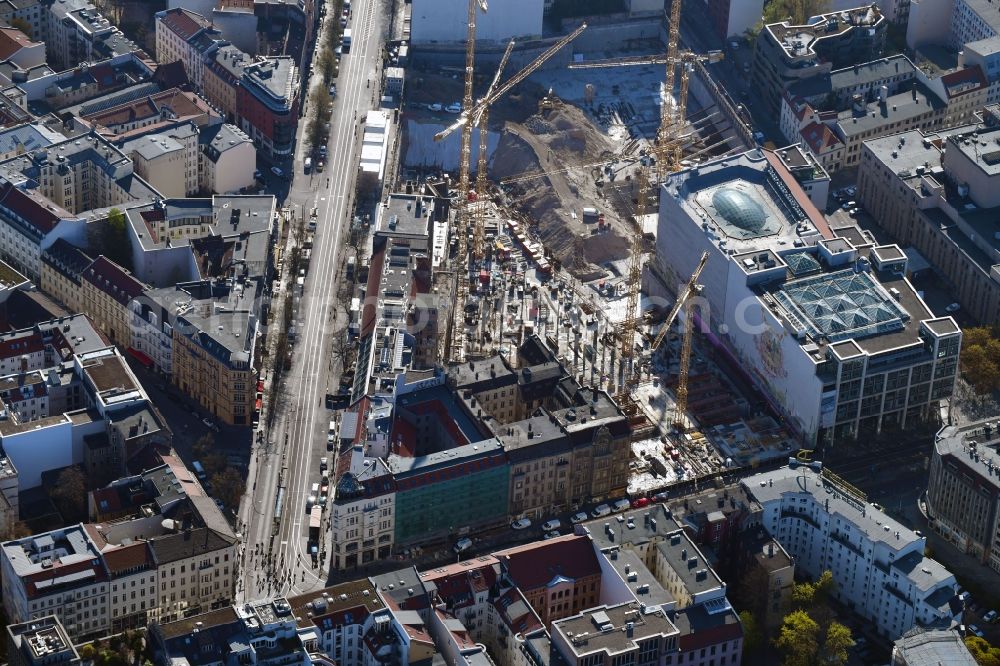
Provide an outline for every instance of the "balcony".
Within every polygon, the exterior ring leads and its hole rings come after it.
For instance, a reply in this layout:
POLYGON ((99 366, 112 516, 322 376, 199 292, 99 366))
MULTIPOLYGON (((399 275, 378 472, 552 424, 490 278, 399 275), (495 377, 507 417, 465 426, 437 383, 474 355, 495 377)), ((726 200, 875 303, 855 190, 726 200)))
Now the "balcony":
POLYGON ((853 552, 860 557, 865 557, 864 551, 858 546, 850 542, 847 536, 836 530, 831 533, 831 538, 835 541, 841 544, 853 552))
POLYGON ((819 524, 812 516, 807 513, 798 511, 790 508, 782 509, 780 516, 782 520, 792 518, 801 520, 808 523, 816 529, 820 528, 819 524))

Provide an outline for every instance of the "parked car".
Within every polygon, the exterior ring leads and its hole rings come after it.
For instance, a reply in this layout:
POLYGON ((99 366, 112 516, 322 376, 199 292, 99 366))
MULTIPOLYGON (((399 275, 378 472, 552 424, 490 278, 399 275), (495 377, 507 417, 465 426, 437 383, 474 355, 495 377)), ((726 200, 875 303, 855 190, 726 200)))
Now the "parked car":
POLYGON ((453 545, 453 549, 455 553, 460 553, 465 551, 472 547, 473 543, 470 538, 461 538, 453 545))
POLYGON ((542 527, 543 532, 549 532, 557 530, 561 527, 561 523, 559 519, 551 519, 543 524, 542 527))
POLYGON ((998 615, 997 611, 993 610, 990 610, 983 615, 983 621, 989 623, 994 623, 997 619, 998 615))
POLYGON ((589 518, 585 512, 580 512, 573 515, 570 519, 571 523, 576 524, 586 521, 589 518))
POLYGON ((202 419, 202 423, 211 430, 218 430, 216 425, 211 419, 207 418, 202 419))
POLYGON ((659 502, 665 501, 670 498, 670 493, 667 491, 662 491, 654 495, 654 499, 659 502))
POLYGON ((321 472, 327 470, 328 464, 328 458, 326 457, 322 457, 320 461, 320 470, 321 472))
POLYGON ((594 518, 598 518, 609 515, 612 511, 611 507, 606 504, 601 504, 592 511, 592 515, 594 518))
POLYGON ((276 166, 272 166, 270 170, 275 176, 280 178, 283 177, 283 173, 282 169, 276 166))
POLYGON ((639 497, 632 500, 631 504, 632 508, 641 508, 647 506, 651 503, 651 499, 643 497, 639 497))
POLYGON ((457 114, 461 113, 462 109, 462 105, 458 102, 455 102, 444 108, 448 113, 457 114))
POLYGON ((543 536, 543 540, 547 540, 559 537, 561 535, 559 531, 552 531, 546 532, 543 536))
POLYGON ((946 312, 950 313, 954 313, 960 311, 960 304, 956 302, 950 304, 945 308, 946 312))
POLYGON ((433 112, 438 112, 442 111, 442 104, 438 103, 433 103, 428 105, 427 109, 433 112))
POLYGON ((612 503, 612 507, 615 512, 623 511, 630 508, 631 504, 628 499, 623 499, 616 500, 616 501, 612 503))
POLYGON ((306 509, 306 513, 309 513, 314 505, 316 504, 317 499, 315 495, 311 495, 307 497, 306 509))
POLYGON ((530 519, 526 518, 521 518, 516 520, 511 523, 511 527, 516 530, 523 530, 528 528, 532 525, 530 519))
POLYGON ((968 633, 978 637, 983 638, 985 633, 974 624, 970 624, 967 628, 968 633))
POLYGON ((216 505, 220 511, 224 511, 225 508, 223 502, 219 499, 215 498, 214 501, 216 505))

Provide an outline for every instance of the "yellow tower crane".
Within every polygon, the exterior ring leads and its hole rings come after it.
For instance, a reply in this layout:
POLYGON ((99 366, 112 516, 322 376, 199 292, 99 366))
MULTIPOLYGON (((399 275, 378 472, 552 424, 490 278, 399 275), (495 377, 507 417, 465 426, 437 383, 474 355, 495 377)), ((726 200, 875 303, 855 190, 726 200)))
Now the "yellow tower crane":
POLYGON ((447 354, 448 360, 454 363, 465 362, 465 309, 469 292, 469 258, 468 237, 471 208, 468 201, 471 152, 471 130, 489 106, 536 70, 564 46, 581 34, 587 27, 585 23, 557 42, 502 85, 474 104, 472 94, 476 10, 481 9, 486 12, 486 0, 470 0, 468 18, 469 24, 466 49, 466 64, 465 95, 463 99, 463 109, 457 121, 434 136, 435 141, 441 141, 458 129, 462 129, 460 150, 459 177, 455 231, 458 242, 456 261, 456 293, 447 354))
POLYGON ((703 253, 687 284, 679 293, 678 297, 650 348, 650 354, 655 354, 673 323, 682 307, 685 309, 685 320, 677 390, 674 423, 682 428, 685 426, 688 394, 688 376, 694 327, 690 296, 700 293, 702 288, 698 281, 707 263, 709 256, 708 251, 703 253))
MULTIPOLYGON (((484 253, 484 247, 485 243, 484 232, 486 207, 485 194, 487 187, 487 160, 489 107, 484 107, 480 113, 477 122, 479 130, 479 147, 476 182, 476 189, 477 200, 472 214, 473 226, 473 256, 477 262, 483 261, 484 253)), ((486 93, 487 98, 496 88, 501 75, 506 66, 515 43, 512 39, 508 44, 494 77, 486 93)))
MULTIPOLYGON (((471 137, 472 125, 468 124, 463 129, 461 137, 457 207, 455 218, 455 231, 458 242, 456 277, 456 294, 449 341, 448 357, 451 362, 460 363, 464 361, 465 347, 465 306, 467 301, 469 288, 467 235, 469 219, 469 162, 471 154, 471 137)), ((474 65, 476 30, 476 16, 478 10, 487 11, 487 0, 469 0, 467 22, 466 62, 464 83, 463 112, 468 112, 473 106, 474 65)))

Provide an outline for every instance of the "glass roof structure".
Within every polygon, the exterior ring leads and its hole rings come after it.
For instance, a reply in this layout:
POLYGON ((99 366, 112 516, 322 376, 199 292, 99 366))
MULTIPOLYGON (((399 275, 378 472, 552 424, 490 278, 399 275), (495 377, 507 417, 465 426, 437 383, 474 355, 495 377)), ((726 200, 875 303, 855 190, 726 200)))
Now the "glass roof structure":
POLYGON ((821 265, 809 252, 802 251, 785 254, 783 257, 793 275, 799 277, 819 272, 821 269, 821 265))
POLYGON ((782 223, 779 215, 765 199, 771 198, 760 190, 762 186, 742 180, 726 182, 699 192, 696 196, 701 207, 715 222, 723 233, 732 238, 741 240, 752 239, 775 234, 782 230, 782 223))
POLYGON ((903 329, 911 315, 867 272, 855 272, 851 269, 802 278, 788 283, 780 290, 774 293, 775 297, 793 317, 793 325, 801 323, 812 335, 826 338, 832 342, 852 338, 856 339, 903 329))

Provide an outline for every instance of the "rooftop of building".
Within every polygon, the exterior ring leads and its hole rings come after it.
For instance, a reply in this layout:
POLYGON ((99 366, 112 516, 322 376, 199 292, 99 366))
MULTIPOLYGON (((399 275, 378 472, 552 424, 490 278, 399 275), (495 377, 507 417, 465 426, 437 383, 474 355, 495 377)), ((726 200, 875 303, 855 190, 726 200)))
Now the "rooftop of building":
POLYGON ((864 88, 878 82, 895 77, 914 78, 918 69, 907 56, 899 54, 863 63, 859 63, 824 74, 803 79, 791 85, 788 90, 788 94, 793 97, 814 98, 847 89, 864 88))
POLYGON ((789 59, 814 55, 816 43, 820 40, 841 35, 854 28, 870 28, 885 20, 875 3, 855 8, 811 17, 806 25, 792 25, 787 21, 765 25, 765 29, 782 48, 789 59))
POLYGON ((1000 53, 1000 35, 965 43, 962 50, 973 52, 985 57, 995 54, 1000 53))
POLYGON ((295 96, 295 89, 297 85, 298 71, 293 58, 289 56, 272 56, 262 61, 258 61, 246 66, 243 71, 243 83, 264 91, 275 102, 290 106, 295 96))
POLYGON ((636 599, 648 606, 664 606, 669 607, 676 603, 676 598, 658 581, 656 577, 649 569, 640 555, 634 551, 614 549, 605 555, 607 562, 629 589, 636 599))
POLYGON ((977 662, 970 652, 957 628, 927 630, 915 628, 895 641, 894 663, 906 664, 906 666, 976 666, 977 662))
POLYGON ((935 436, 935 454, 960 464, 966 480, 974 482, 986 493, 992 495, 1000 495, 1000 453, 996 450, 1000 443, 1000 419, 990 418, 961 426, 955 425, 944 426, 935 436), (967 472, 972 472, 975 477, 968 477, 967 472))
POLYGON ((718 599, 711 602, 692 605, 669 614, 679 632, 678 646, 682 652, 692 652, 697 649, 706 648, 710 645, 740 638, 743 633, 743 627, 737 614, 725 599, 718 599))
MULTIPOLYGON (((15 574, 22 577, 45 575, 50 579, 45 585, 50 586, 72 581, 60 579, 64 566, 73 580, 87 576, 76 576, 76 572, 84 572, 99 555, 99 551, 81 524, 68 527, 6 542, 2 546, 15 574)), ((96 573, 91 571, 89 577, 96 573)), ((39 588, 43 587, 39 580, 39 588)))
POLYGON ((156 18, 168 29, 181 39, 187 41, 203 29, 208 27, 212 24, 207 18, 196 12, 180 7, 177 7, 158 13, 156 18))
POLYGON ((112 349, 108 349, 79 355, 79 363, 83 374, 89 381, 95 392, 101 395, 104 400, 110 401, 117 397, 133 395, 139 387, 134 376, 122 357, 112 349))
POLYGON ((178 284, 175 299, 175 331, 194 341, 214 357, 224 363, 233 364, 245 364, 251 361, 254 349, 258 302, 255 282, 237 282, 233 280, 204 280, 196 282, 178 284))
POLYGON ((51 660, 66 661, 73 659, 80 659, 71 639, 56 615, 49 615, 33 619, 27 622, 11 624, 6 628, 9 641, 13 643, 16 649, 33 661, 27 663, 51 663, 51 660))
POLYGON ((722 247, 740 252, 769 250, 776 252, 802 247, 829 233, 825 220, 774 154, 764 151, 752 150, 743 154, 720 158, 674 174, 664 185, 668 193, 691 219, 701 225, 705 234, 722 247))
POLYGON ((640 545, 666 538, 679 530, 667 508, 661 504, 655 504, 643 508, 630 510, 620 514, 614 514, 580 523, 575 529, 578 534, 589 534, 598 549, 602 551, 626 545, 640 545))
POLYGON ((577 581, 592 576, 599 576, 602 571, 590 539, 585 536, 570 534, 547 540, 538 541, 495 552, 493 555, 500 561, 502 568, 514 583, 525 592, 545 587, 551 587, 565 581, 577 581))
POLYGON ((97 289, 111 297, 123 306, 127 306, 128 302, 143 293, 147 286, 137 279, 128 271, 101 254, 82 272, 81 279, 91 284, 97 289))
POLYGON ((888 96, 885 103, 877 101, 869 103, 863 113, 853 110, 846 110, 838 113, 838 128, 849 141, 852 137, 864 136, 873 131, 887 130, 929 113, 941 111, 947 104, 934 93, 920 83, 911 90, 888 96))
POLYGON ((351 623, 362 624, 365 618, 363 614, 369 614, 386 609, 377 592, 377 585, 367 578, 356 580, 339 584, 311 593, 288 598, 288 603, 301 628, 315 626, 321 629, 347 624, 345 614, 350 613, 351 623))
POLYGON ((35 122, 8 128, 0 131, 0 154, 4 154, 23 151, 31 151, 39 148, 43 148, 65 140, 64 136, 53 131, 43 124, 35 122))
POLYGON ((234 125, 226 123, 220 123, 203 128, 199 137, 199 142, 205 151, 205 155, 214 162, 224 153, 245 144, 252 143, 251 139, 241 130, 234 125))
POLYGON ((400 484, 401 488, 405 487, 405 477, 448 468, 453 468, 456 474, 464 473, 464 468, 472 464, 477 460, 485 458, 495 457, 503 452, 503 445, 496 439, 488 439, 422 456, 412 457, 391 454, 387 461, 388 467, 400 484))
POLYGON ((435 206, 434 197, 429 197, 421 194, 393 193, 388 196, 388 200, 379 207, 376 233, 393 236, 399 238, 428 238, 431 233, 435 206))
POLYGON ((854 525, 872 541, 884 543, 892 550, 899 551, 910 546, 913 542, 922 539, 911 530, 843 487, 831 481, 809 465, 795 465, 761 473, 745 479, 740 483, 752 497, 763 505, 792 496, 811 495, 818 506, 831 515, 836 515, 854 525))
POLYGON ((553 622, 551 632, 560 634, 576 657, 603 652, 612 655, 637 649, 640 642, 653 637, 669 637, 678 635, 678 629, 662 609, 651 607, 642 608, 638 602, 630 602, 616 606, 599 606, 570 617, 553 622), (631 632, 626 628, 630 622, 632 627, 631 632))

